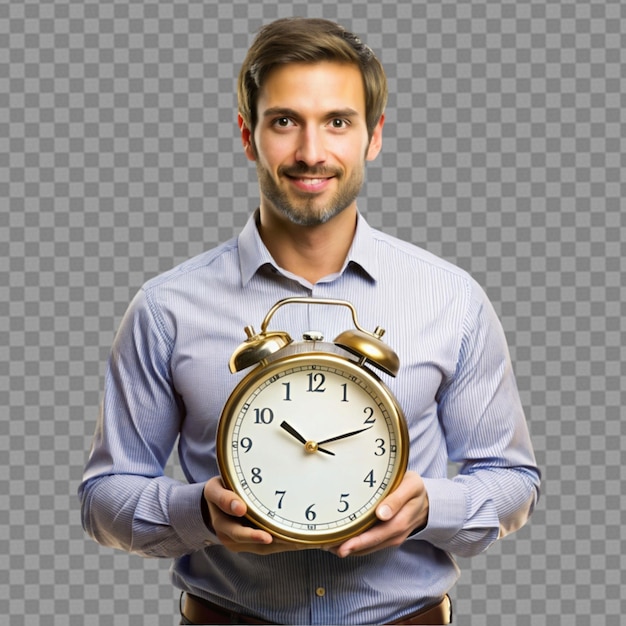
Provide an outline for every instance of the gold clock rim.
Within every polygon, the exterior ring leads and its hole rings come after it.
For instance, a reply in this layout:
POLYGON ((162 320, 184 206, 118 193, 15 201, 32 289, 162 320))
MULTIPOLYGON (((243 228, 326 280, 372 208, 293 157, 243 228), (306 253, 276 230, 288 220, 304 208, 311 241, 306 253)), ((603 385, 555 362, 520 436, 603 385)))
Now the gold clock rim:
POLYGON ((384 382, 374 372, 351 359, 338 354, 322 351, 312 351, 285 355, 265 365, 259 365, 245 376, 232 391, 222 411, 218 425, 216 437, 216 454, 220 474, 226 488, 231 490, 246 503, 248 509, 245 517, 257 526, 284 541, 312 546, 317 546, 337 544, 357 535, 374 525, 377 520, 375 513, 375 506, 351 523, 344 525, 341 529, 318 532, 313 536, 306 531, 295 531, 287 533, 283 527, 271 523, 266 516, 256 511, 247 494, 240 488, 230 453, 230 443, 225 436, 228 430, 229 423, 237 415, 234 411, 260 382, 272 377, 281 371, 305 364, 318 364, 339 367, 365 379, 383 396, 382 400, 388 411, 397 434, 397 460, 392 477, 377 503, 396 489, 407 471, 409 451, 409 438, 408 429, 403 411, 395 397, 384 382))

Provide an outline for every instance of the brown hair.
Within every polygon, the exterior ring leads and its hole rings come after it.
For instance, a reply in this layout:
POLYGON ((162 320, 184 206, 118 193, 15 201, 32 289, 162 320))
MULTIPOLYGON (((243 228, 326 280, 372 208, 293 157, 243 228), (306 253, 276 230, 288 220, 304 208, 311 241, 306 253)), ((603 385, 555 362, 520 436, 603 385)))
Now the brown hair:
POLYGON ((258 95, 266 76, 277 66, 293 63, 314 63, 322 61, 333 61, 357 65, 360 69, 364 84, 367 129, 370 137, 384 110, 387 99, 387 81, 382 65, 368 46, 361 42, 359 38, 334 22, 315 18, 283 18, 262 27, 247 54, 239 74, 238 85, 238 100, 239 112, 249 130, 253 133, 257 123, 257 105, 258 95))

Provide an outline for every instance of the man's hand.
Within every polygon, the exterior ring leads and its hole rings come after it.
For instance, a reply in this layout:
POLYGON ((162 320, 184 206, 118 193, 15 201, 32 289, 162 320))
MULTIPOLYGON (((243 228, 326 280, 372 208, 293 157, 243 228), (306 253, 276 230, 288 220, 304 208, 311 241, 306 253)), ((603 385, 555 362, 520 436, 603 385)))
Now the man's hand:
POLYGON ((428 520, 429 505, 428 496, 422 479, 416 472, 407 472, 398 487, 378 505, 376 512, 379 521, 372 527, 366 531, 329 550, 340 557, 364 555, 384 548, 400 546, 410 534, 426 525, 428 520))
POLYGON ((332 546, 311 546, 283 541, 274 537, 266 531, 250 526, 245 518, 246 505, 234 492, 225 489, 219 476, 210 480, 204 486, 204 496, 208 504, 212 526, 219 540, 225 547, 234 552, 248 552, 260 555, 315 548, 327 550, 341 557, 364 555, 388 547, 396 547, 402 544, 413 531, 426 525, 428 518, 428 498, 422 478, 414 472, 407 472, 397 489, 378 505, 376 513, 379 520, 373 527, 341 544, 332 546))
POLYGON ((262 555, 288 551, 308 549, 312 546, 303 545, 279 540, 267 532, 249 525, 244 517, 246 512, 246 504, 232 491, 224 488, 222 481, 218 476, 209 480, 204 487, 204 496, 208 504, 211 522, 214 531, 221 543, 232 552, 247 552, 262 555))

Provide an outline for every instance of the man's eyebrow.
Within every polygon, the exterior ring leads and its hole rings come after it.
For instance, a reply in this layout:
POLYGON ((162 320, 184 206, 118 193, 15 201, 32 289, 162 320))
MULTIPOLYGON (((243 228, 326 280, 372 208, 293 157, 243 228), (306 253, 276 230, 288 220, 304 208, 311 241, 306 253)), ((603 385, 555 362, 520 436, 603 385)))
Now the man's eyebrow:
MULTIPOLYGON (((296 110, 284 107, 272 107, 263 111, 263 117, 287 117, 299 119, 301 116, 296 110)), ((348 108, 329 111, 323 116, 327 119, 342 118, 351 118, 359 115, 358 111, 348 107, 348 108)))
POLYGON ((282 116, 287 117, 298 117, 297 112, 293 109, 281 107, 273 107, 265 110, 263 113, 263 117, 278 117, 282 116))

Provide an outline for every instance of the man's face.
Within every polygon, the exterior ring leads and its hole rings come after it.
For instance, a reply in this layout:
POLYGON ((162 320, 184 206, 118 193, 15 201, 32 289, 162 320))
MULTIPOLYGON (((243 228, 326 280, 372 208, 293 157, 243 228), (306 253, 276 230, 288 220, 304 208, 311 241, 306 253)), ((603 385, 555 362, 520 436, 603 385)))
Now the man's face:
POLYGON ((261 195, 261 207, 300 225, 315 225, 324 223, 348 207, 355 207, 356 198, 363 184, 365 161, 375 158, 380 150, 383 119, 379 122, 370 141, 367 134, 364 87, 358 66, 333 62, 322 62, 314 64, 291 64, 277 68, 269 74, 260 92, 258 102, 258 122, 253 137, 240 119, 240 124, 247 157, 256 162, 261 195))

